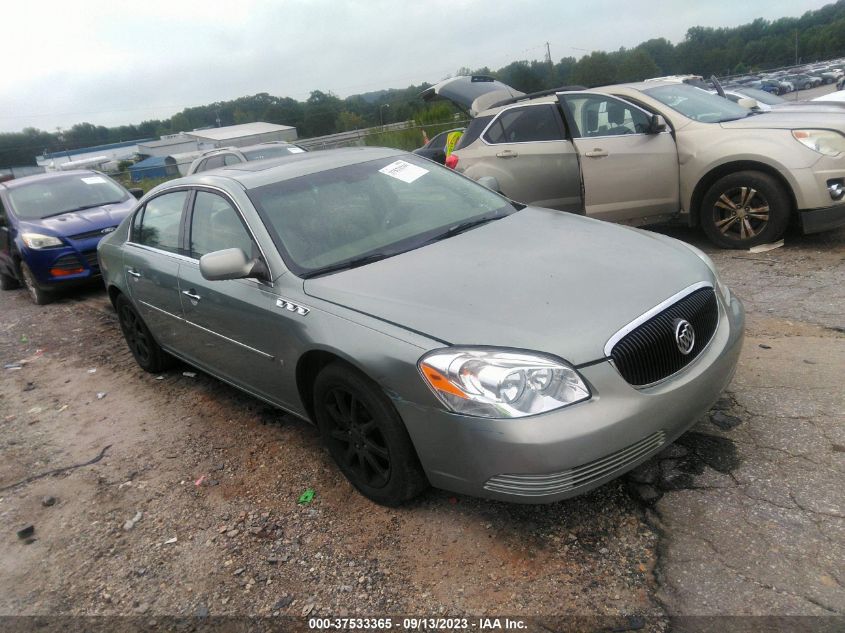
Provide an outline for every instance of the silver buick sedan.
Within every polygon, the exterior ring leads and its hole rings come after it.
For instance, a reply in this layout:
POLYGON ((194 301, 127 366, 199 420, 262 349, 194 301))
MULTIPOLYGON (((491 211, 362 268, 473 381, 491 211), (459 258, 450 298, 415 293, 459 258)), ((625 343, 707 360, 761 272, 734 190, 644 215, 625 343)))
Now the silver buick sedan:
POLYGON ((414 155, 382 148, 354 148, 245 163, 164 183, 145 196, 131 215, 99 245, 100 267, 127 343, 142 369, 159 373, 176 357, 258 398, 316 424, 329 453, 355 488, 377 503, 395 505, 412 498, 429 485, 460 493, 516 502, 550 502, 579 494, 625 473, 685 432, 714 402, 733 376, 743 339, 744 308, 719 279, 709 258, 697 249, 670 238, 557 211, 519 205, 454 172, 414 155))

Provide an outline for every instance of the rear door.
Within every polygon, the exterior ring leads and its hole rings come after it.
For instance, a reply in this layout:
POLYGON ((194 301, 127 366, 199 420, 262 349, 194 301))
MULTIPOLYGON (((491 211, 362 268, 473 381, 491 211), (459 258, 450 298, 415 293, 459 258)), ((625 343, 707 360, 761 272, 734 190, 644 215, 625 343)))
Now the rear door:
POLYGON ((658 133, 650 132, 651 114, 630 103, 608 95, 578 91, 557 94, 568 121, 580 161, 584 190, 584 208, 588 216, 611 221, 638 224, 676 213, 680 210, 679 185, 679 168, 677 150, 670 128, 658 133))
POLYGON ((189 196, 187 188, 164 193, 149 200, 134 216, 129 238, 124 251, 123 268, 130 294, 137 309, 159 344, 178 350, 177 343, 182 337, 184 325, 178 287, 178 275, 181 262, 184 258, 181 248, 185 207, 189 196))
POLYGON ((196 192, 188 224, 188 259, 181 264, 179 276, 180 295, 187 332, 180 346, 186 359, 255 394, 280 404, 290 404, 295 401, 289 377, 283 374, 282 358, 291 345, 285 327, 291 313, 278 305, 278 297, 271 284, 252 279, 209 281, 202 276, 199 267, 200 257, 211 252, 231 248, 240 248, 249 257, 261 257, 260 250, 232 200, 220 192, 200 189, 196 192))
POLYGON ((503 194, 518 202, 568 211, 579 211, 581 207, 581 187, 577 153, 572 142, 566 138, 563 122, 556 104, 547 102, 523 104, 507 108, 498 113, 481 135, 480 140, 467 146, 461 144, 459 164, 462 159, 467 165, 464 174, 475 179, 484 176, 495 177, 503 194))

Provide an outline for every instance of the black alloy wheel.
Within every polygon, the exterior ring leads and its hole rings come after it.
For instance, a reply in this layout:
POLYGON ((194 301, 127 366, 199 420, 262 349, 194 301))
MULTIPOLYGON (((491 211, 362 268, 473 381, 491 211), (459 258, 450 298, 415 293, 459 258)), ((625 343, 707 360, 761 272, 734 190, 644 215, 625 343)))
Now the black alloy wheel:
POLYGON ((129 300, 125 296, 121 295, 117 297, 116 306, 120 327, 129 348, 141 368, 152 373, 157 373, 170 366, 171 357, 161 349, 148 328, 129 300))
POLYGON ((414 497, 427 487, 428 483, 402 419, 380 386, 359 371, 342 362, 338 361, 323 368, 315 379, 313 395, 314 413, 324 444, 342 472, 354 487, 364 495, 377 503, 390 506, 398 505, 414 497))
POLYGON ((390 454, 387 443, 371 413, 363 402, 352 392, 342 387, 334 387, 324 395, 324 408, 331 420, 331 429, 329 433, 330 450, 339 456, 343 465, 355 474, 357 480, 372 488, 383 488, 390 481, 391 467, 390 454))

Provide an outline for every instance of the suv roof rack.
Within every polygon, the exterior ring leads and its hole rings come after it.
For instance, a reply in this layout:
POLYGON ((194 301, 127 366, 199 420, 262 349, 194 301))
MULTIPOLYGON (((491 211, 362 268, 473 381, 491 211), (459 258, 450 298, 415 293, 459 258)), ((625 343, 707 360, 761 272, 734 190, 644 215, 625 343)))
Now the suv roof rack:
POLYGON ((490 109, 523 101, 550 95, 558 92, 587 90, 586 86, 576 85, 566 85, 555 88, 530 93, 517 97, 502 100, 492 104, 487 108, 490 109))

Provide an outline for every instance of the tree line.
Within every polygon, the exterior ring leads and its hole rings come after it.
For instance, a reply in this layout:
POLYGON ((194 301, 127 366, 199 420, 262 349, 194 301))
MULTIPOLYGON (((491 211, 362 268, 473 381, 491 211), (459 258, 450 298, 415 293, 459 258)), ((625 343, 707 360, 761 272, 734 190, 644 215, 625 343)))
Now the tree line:
MULTIPOLYGON (((531 92, 567 85, 598 86, 672 74, 729 75, 845 56, 845 0, 839 0, 814 11, 809 11, 796 18, 787 17, 772 21, 757 19, 750 23, 731 28, 691 27, 681 42, 674 44, 663 38, 652 39, 633 47, 610 52, 595 51, 578 59, 566 56, 556 63, 536 61, 515 61, 497 70, 460 68, 456 74, 488 74, 523 92, 531 92)), ((385 90, 341 98, 329 92, 314 90, 305 102, 263 93, 186 109, 167 119, 110 127, 79 123, 66 130, 47 131, 31 128, 15 133, 0 133, 0 167, 34 164, 36 154, 160 136, 202 128, 260 121, 295 126, 301 137, 305 138, 411 119, 426 123, 448 121, 455 112, 448 104, 424 104, 417 96, 429 83, 400 90, 385 90)))

